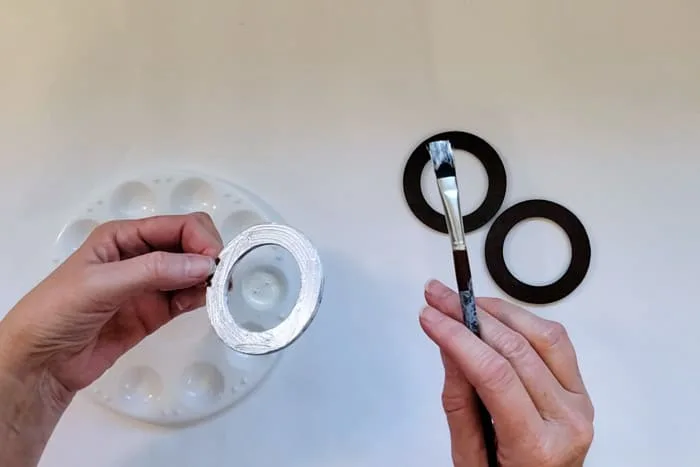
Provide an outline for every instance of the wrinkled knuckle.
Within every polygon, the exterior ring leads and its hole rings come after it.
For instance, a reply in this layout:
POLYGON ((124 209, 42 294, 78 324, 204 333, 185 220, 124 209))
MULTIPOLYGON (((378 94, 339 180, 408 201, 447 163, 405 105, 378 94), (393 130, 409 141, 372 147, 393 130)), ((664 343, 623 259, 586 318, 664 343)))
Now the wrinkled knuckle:
POLYGON ((456 395, 447 391, 443 391, 441 399, 444 412, 449 415, 450 414, 458 412, 465 409, 465 401, 464 397, 460 395, 456 395))
POLYGON ((488 356, 483 359, 479 369, 482 376, 483 385, 488 389, 495 392, 503 392, 512 385, 515 376, 511 366, 507 360, 494 356, 488 356))
POLYGON ((103 244, 99 243, 93 247, 95 254, 100 261, 104 263, 116 261, 120 260, 118 250, 113 248, 109 248, 103 244))
POLYGON ((119 221, 110 220, 112 221, 107 221, 98 225, 93 229, 83 243, 86 243, 91 240, 96 240, 99 242, 112 237, 117 229, 119 221))
POLYGON ((515 360, 522 360, 530 350, 530 344, 521 334, 508 332, 503 334, 499 343, 500 351, 505 358, 512 361, 515 360))
POLYGON ((592 444, 594 436, 594 427, 592 422, 584 414, 580 414, 569 419, 569 423, 572 433, 572 444, 581 449, 587 449, 592 444))
POLYGON ((146 264, 147 272, 150 276, 155 278, 160 277, 167 275, 167 271, 168 265, 166 252, 159 251, 151 254, 150 259, 146 264))
POLYGON ((541 334, 540 339, 541 343, 547 348, 555 348, 568 341, 568 333, 565 327, 559 322, 552 321, 545 324, 545 325, 541 334))

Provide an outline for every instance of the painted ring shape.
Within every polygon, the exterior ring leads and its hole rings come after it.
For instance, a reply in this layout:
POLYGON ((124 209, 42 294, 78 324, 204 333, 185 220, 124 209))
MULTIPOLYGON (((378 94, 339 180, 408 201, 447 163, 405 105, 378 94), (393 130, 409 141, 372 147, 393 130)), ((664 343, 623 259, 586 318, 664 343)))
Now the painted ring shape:
POLYGON ((321 261, 318 253, 310 241, 300 232, 289 226, 277 224, 260 224, 251 227, 237 235, 224 249, 219 257, 221 261, 215 272, 206 295, 206 306, 210 322, 219 338, 230 348, 241 353, 251 355, 263 355, 273 353, 288 347, 302 335, 314 319, 322 299, 324 279, 321 261), (247 330, 236 323, 229 309, 228 302, 228 282, 233 268, 243 257, 254 249, 266 245, 280 246, 290 252, 299 266, 301 281, 300 291, 295 304, 289 316, 273 328, 258 332, 247 330))
POLYGON ((469 153, 479 160, 486 170, 488 181, 488 187, 486 195, 481 204, 472 212, 463 216, 463 223, 466 234, 477 230, 484 226, 496 216, 505 199, 507 186, 507 178, 505 166, 497 151, 485 140, 476 135, 462 131, 450 131, 437 134, 420 143, 407 160, 403 175, 403 187, 405 200, 414 216, 426 226, 436 231, 444 234, 448 233, 445 215, 433 209, 426 200, 421 187, 421 179, 425 165, 431 160, 427 147, 429 143, 441 140, 448 140, 455 150, 461 150, 469 153))
POLYGON ((591 245, 589 237, 583 224, 572 212, 563 206, 549 200, 535 199, 521 202, 507 209, 496 218, 487 234, 485 245, 485 261, 490 274, 498 286, 508 295, 523 302, 538 305, 550 304, 559 301, 573 292, 583 281, 588 271, 591 261, 591 245), (568 237, 571 247, 571 260, 566 272, 557 280, 547 285, 537 286, 525 283, 514 276, 507 267, 504 255, 504 244, 509 233, 521 221, 537 218, 549 220, 561 227, 568 237))

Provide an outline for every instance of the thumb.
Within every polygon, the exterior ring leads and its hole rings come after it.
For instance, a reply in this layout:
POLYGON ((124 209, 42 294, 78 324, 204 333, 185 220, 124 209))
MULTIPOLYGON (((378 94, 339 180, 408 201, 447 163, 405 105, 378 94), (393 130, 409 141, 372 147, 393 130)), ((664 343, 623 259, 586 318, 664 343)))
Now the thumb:
POLYGON ((98 294, 104 298, 132 296, 141 293, 151 291, 171 291, 185 289, 205 282, 208 277, 214 272, 216 265, 214 258, 202 255, 192 254, 171 253, 159 251, 116 262, 105 264, 95 284, 98 294))

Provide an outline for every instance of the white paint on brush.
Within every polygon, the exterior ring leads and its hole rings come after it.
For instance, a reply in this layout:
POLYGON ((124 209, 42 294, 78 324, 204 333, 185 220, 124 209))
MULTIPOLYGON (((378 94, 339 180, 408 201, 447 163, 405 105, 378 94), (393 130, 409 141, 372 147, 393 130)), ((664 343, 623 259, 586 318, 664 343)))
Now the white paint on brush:
POLYGON ((453 167, 454 167, 453 155, 451 145, 448 141, 435 141, 428 144, 428 150, 435 169, 436 170, 444 163, 448 164, 453 167))

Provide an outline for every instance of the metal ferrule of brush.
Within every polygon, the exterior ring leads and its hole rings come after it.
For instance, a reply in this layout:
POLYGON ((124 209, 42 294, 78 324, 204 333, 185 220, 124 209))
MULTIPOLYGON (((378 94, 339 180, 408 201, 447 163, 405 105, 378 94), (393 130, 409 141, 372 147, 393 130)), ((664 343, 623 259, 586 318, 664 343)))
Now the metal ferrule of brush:
POLYGON ((466 250, 465 236, 462 221, 461 209, 459 199, 459 192, 456 177, 444 177, 437 180, 440 193, 447 220, 447 225, 448 231, 452 244, 454 250, 466 250))

